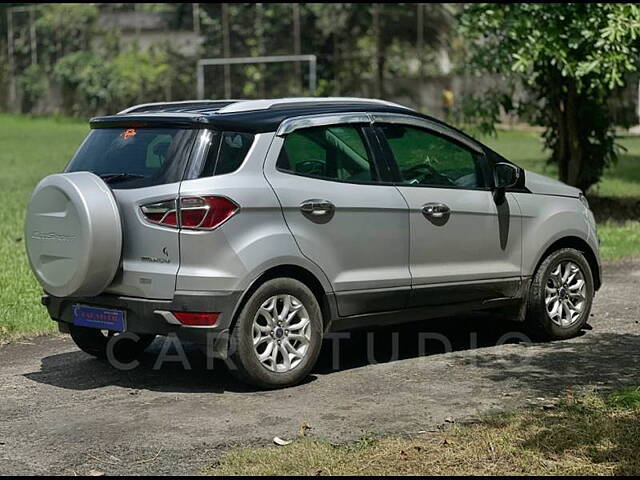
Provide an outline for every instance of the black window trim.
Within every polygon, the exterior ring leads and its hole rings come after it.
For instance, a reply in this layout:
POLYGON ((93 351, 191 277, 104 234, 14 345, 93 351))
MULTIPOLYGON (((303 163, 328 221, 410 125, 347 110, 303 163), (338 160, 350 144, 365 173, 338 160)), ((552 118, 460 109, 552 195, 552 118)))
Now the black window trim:
POLYGON ((249 156, 248 154, 255 143, 256 139, 256 134, 249 132, 244 132, 233 130, 224 130, 208 127, 200 128, 195 139, 188 165, 185 170, 181 181, 194 180, 202 178, 211 178, 234 173, 241 169, 249 156), (216 174, 219 157, 222 146, 222 138, 225 133, 235 133, 252 135, 252 142, 246 155, 236 169, 230 172, 220 174, 216 174), (217 150, 215 162, 212 175, 204 177, 202 175, 208 156, 213 147, 217 150), (203 139, 206 135, 211 135, 207 142, 203 139), (196 145, 199 141, 201 145, 196 145))
POLYGON ((366 122, 338 122, 324 124, 314 125, 289 131, 278 136, 282 138, 282 143, 276 157, 275 169, 280 173, 318 180, 327 181, 336 183, 360 185, 387 186, 394 186, 395 184, 390 176, 390 172, 385 168, 383 171, 380 156, 381 152, 372 141, 373 141, 370 123, 366 122), (379 179, 378 181, 353 181, 330 178, 300 173, 278 167, 278 160, 288 135, 298 132, 313 128, 327 128, 340 127, 342 126, 352 127, 357 130, 361 137, 367 153, 371 160, 379 179))
POLYGON ((394 177, 393 185, 398 187, 427 188, 439 188, 457 190, 482 191, 492 191, 494 188, 494 181, 493 177, 490 173, 491 168, 484 150, 478 146, 478 151, 468 147, 467 142, 463 142, 458 139, 458 135, 450 134, 443 128, 435 129, 426 124, 428 122, 415 122, 391 121, 385 121, 384 117, 380 117, 379 119, 374 121, 372 126, 381 148, 388 166, 394 177), (481 162, 481 166, 485 171, 482 176, 487 175, 487 185, 482 187, 470 187, 438 185, 409 184, 402 181, 399 168, 396 160, 384 134, 380 129, 380 125, 400 125, 421 130, 450 142, 468 151, 481 162))

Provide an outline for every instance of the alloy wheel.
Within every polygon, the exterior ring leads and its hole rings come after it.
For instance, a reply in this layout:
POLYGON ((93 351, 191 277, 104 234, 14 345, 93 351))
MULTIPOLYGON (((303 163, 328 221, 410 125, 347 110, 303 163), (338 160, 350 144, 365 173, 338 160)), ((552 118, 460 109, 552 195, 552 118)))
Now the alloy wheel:
POLYGON ((252 332, 252 337, 255 354, 262 365, 270 371, 284 373, 292 370, 300 364, 309 350, 311 339, 311 322, 307 311, 301 301, 292 295, 286 294, 273 295, 264 302, 258 310, 254 318, 252 332))

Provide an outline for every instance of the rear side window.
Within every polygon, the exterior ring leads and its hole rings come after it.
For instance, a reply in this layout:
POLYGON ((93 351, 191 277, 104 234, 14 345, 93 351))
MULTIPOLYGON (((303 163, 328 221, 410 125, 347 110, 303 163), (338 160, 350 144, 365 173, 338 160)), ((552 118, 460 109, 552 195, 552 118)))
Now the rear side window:
POLYGON ((254 134, 235 132, 213 132, 213 135, 205 163, 200 177, 206 177, 231 173, 237 170, 243 162, 253 142, 254 138, 254 134))
POLYGON ((277 161, 277 168, 291 173, 325 179, 352 182, 373 182, 379 180, 372 157, 366 148, 361 129, 351 125, 344 126, 318 127, 298 130, 287 135, 277 161))
POLYGON ((88 171, 101 177, 114 188, 137 188, 177 182, 181 180, 197 131, 192 129, 164 128, 106 128, 92 130, 87 137, 66 169, 67 172, 88 171))

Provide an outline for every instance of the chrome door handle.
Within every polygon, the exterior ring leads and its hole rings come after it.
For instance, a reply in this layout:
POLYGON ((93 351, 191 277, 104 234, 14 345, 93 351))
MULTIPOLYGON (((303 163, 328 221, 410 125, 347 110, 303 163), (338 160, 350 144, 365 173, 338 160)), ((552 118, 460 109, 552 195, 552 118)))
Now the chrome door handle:
POLYGON ((330 201, 317 199, 314 199, 303 202, 300 206, 300 210, 305 214, 318 217, 322 216, 326 216, 331 214, 335 211, 335 207, 330 201))
POLYGON ((422 211, 423 215, 433 218, 443 218, 446 216, 450 215, 451 211, 449 207, 442 203, 428 203, 423 206, 422 211))

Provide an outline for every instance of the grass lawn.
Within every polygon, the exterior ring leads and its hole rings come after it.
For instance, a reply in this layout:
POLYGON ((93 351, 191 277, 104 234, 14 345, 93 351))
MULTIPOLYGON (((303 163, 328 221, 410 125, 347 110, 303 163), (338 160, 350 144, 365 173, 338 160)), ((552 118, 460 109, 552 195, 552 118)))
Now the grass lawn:
MULTIPOLYGON (((539 133, 532 131, 500 131, 497 137, 478 137, 481 141, 523 168, 548 175, 557 178, 557 167, 547 165, 548 154, 544 152, 542 140, 539 133)), ((599 184, 591 188, 588 194, 606 197, 632 197, 640 199, 640 137, 625 137, 618 140, 619 145, 624 148, 620 151, 620 158, 616 165, 607 171, 599 184)))
POLYGON ((411 438, 365 438, 353 444, 335 444, 301 436, 289 446, 233 449, 223 456, 220 462, 205 473, 213 475, 495 475, 627 475, 640 473, 640 450, 637 445, 640 434, 640 388, 624 390, 610 395, 568 395, 552 410, 530 409, 488 418, 476 424, 453 427, 444 431, 418 434, 411 438))
MULTIPOLYGON (((88 131, 87 123, 83 121, 32 118, 0 114, 0 165, 2 172, 0 179, 0 200, 4 208, 0 212, 0 253, 2 260, 0 271, 0 340, 23 335, 32 335, 54 331, 55 324, 48 319, 39 302, 41 290, 30 271, 24 249, 23 228, 24 210, 30 194, 36 183, 48 174, 60 171, 71 157, 88 131)), ((640 198, 640 138, 629 138, 620 141, 628 150, 616 167, 607 173, 597 190, 598 194, 619 197, 640 198)), ((527 168, 553 175, 553 171, 545 167, 545 155, 542 151, 538 134, 531 132, 521 132, 509 131, 500 133, 498 138, 481 139, 509 158, 527 168)), ((629 221, 622 225, 611 223, 601 226, 600 233, 603 243, 603 259, 611 259, 640 253, 640 221, 629 221)))
POLYGON ((44 308, 40 304, 41 289, 31 273, 24 248, 23 227, 25 209, 30 193, 37 182, 48 174, 60 171, 66 164, 88 131, 87 123, 67 120, 37 119, 0 114, 0 165, 2 173, 0 177, 0 201, 4 207, 0 211, 0 256, 2 260, 0 271, 0 339, 21 335, 32 335, 54 331, 55 324, 48 317, 44 308))

